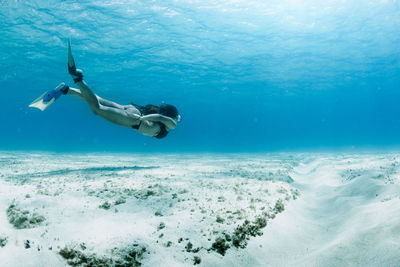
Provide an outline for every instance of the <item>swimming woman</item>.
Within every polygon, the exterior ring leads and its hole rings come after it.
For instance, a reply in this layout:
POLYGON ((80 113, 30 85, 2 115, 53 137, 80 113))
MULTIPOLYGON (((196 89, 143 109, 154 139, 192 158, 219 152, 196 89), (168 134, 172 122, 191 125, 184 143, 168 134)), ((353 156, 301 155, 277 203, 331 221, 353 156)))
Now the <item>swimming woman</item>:
POLYGON ((89 105, 94 114, 99 116, 104 119, 121 126, 131 127, 140 133, 144 135, 158 138, 162 138, 166 136, 170 130, 175 129, 180 119, 177 108, 172 105, 166 104, 162 104, 159 106, 151 105, 141 106, 133 104, 125 105, 121 105, 111 101, 102 98, 94 93, 83 79, 83 73, 81 70, 77 69, 72 55, 70 40, 68 40, 68 71, 78 88, 73 88, 66 85, 63 86, 60 91, 64 94, 71 95, 85 100, 89 105))

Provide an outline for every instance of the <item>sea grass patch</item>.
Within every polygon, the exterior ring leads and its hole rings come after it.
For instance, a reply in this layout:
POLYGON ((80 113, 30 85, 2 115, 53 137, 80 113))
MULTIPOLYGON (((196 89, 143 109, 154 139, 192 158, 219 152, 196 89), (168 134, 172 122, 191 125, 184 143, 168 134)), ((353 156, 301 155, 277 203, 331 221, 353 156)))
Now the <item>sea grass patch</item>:
POLYGON ((31 212, 28 210, 24 210, 19 207, 18 206, 14 201, 8 208, 6 212, 9 221, 15 228, 20 229, 33 228, 39 225, 43 222, 45 221, 45 217, 36 213, 37 212, 31 212))
POLYGON ((213 250, 224 256, 226 252, 230 247, 229 243, 224 238, 220 237, 218 237, 212 245, 211 248, 213 250))
POLYGON ((142 265, 141 262, 147 249, 145 246, 135 243, 131 245, 122 249, 118 248, 114 248, 111 252, 111 256, 98 255, 95 253, 87 253, 78 248, 72 247, 65 247, 57 253, 66 261, 68 265, 72 266, 87 267, 107 267, 111 266, 120 267, 137 267, 142 265))
POLYGON ((0 246, 1 248, 6 246, 8 242, 8 237, 6 236, 1 235, 0 238, 0 246))
MULTIPOLYGON (((209 250, 213 250, 220 254, 223 256, 227 253, 226 252, 231 246, 242 249, 246 248, 250 237, 254 237, 263 235, 262 229, 267 226, 267 219, 271 218, 270 214, 264 212, 263 216, 259 216, 252 222, 245 220, 242 224, 237 226, 234 231, 232 235, 223 232, 223 236, 217 237, 215 241, 209 250)), ((273 210, 277 213, 281 212, 284 208, 282 201, 278 200, 276 206, 280 207, 273 210)))
POLYGON ((201 258, 198 256, 194 256, 193 260, 193 264, 196 265, 201 263, 201 258))

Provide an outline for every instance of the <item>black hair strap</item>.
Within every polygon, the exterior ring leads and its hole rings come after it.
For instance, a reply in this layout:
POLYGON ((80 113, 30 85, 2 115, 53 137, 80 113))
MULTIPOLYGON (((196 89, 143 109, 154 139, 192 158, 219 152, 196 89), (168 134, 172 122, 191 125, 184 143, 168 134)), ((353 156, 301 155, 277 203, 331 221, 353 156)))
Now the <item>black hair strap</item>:
POLYGON ((168 131, 166 130, 166 126, 162 123, 159 123, 160 127, 160 129, 159 133, 155 136, 154 137, 158 139, 161 139, 165 137, 166 135, 167 137, 168 131))

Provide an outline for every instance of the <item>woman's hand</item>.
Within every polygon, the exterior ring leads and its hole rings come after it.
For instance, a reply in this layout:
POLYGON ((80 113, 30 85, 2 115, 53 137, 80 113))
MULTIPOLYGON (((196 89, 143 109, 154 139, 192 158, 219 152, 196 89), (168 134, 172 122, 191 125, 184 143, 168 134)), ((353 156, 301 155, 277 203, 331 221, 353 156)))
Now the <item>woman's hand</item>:
POLYGON ((148 114, 150 115, 141 116, 140 120, 142 121, 157 122, 163 123, 167 128, 168 130, 175 129, 176 127, 176 121, 173 119, 169 117, 159 114, 148 114))

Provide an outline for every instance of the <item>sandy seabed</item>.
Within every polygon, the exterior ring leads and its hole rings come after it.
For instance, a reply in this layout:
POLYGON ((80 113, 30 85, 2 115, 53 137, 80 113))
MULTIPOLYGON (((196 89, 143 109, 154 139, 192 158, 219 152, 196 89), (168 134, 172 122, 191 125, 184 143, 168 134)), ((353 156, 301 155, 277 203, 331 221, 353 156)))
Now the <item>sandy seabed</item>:
POLYGON ((272 154, 62 154, 2 151, 0 155, 0 266, 247 266, 400 266, 400 154, 310 154, 296 153, 272 154))

